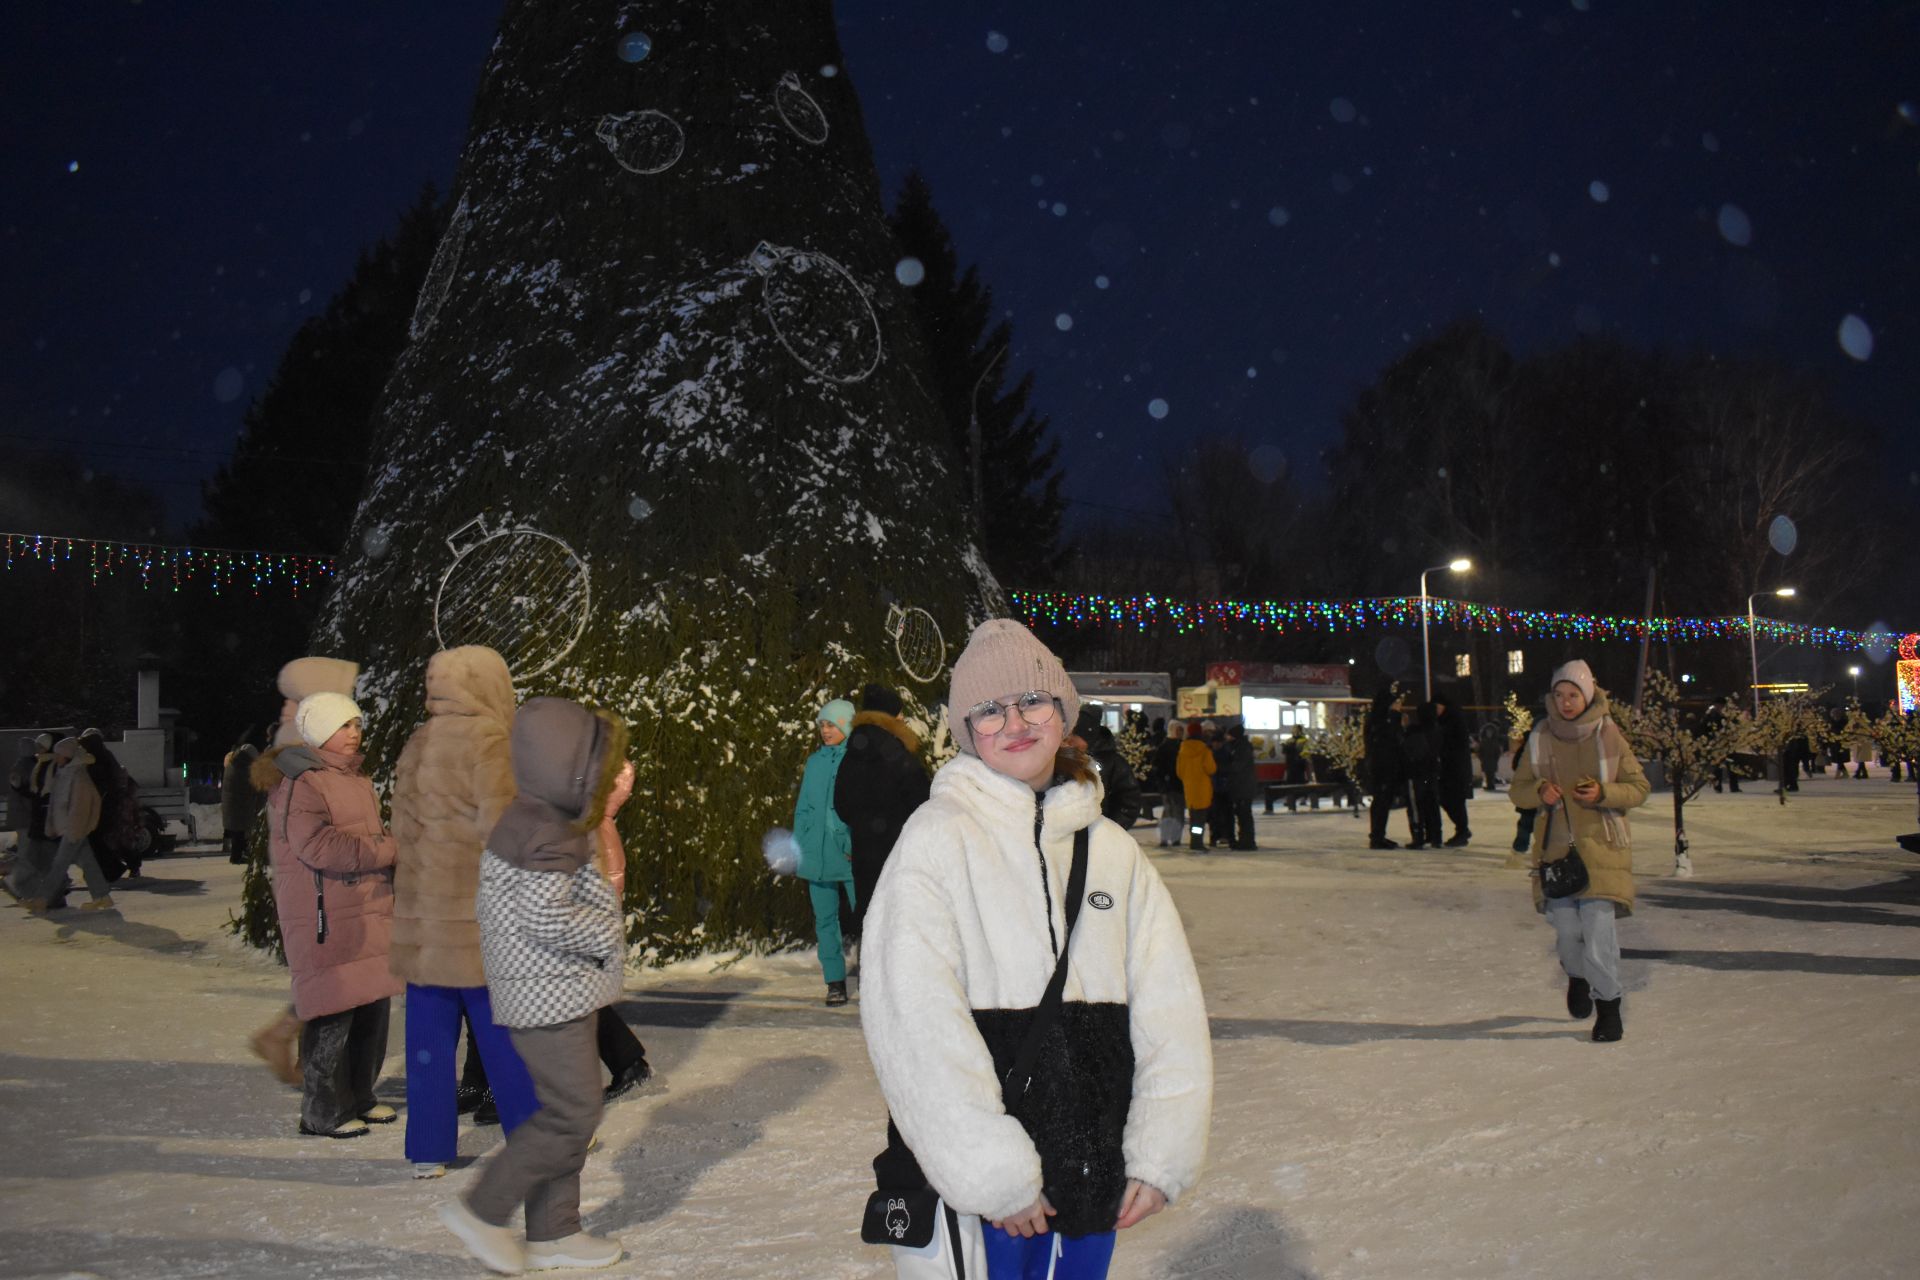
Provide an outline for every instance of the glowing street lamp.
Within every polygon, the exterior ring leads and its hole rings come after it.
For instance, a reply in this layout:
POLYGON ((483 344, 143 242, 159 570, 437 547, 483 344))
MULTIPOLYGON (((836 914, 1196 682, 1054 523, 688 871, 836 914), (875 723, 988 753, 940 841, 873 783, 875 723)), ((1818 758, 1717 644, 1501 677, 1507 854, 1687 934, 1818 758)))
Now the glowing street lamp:
POLYGON ((1750 657, 1752 673, 1752 693, 1754 713, 1757 718, 1760 710, 1760 702, 1757 659, 1756 621, 1754 610, 1754 601, 1760 596, 1769 594, 1782 598, 1790 598, 1796 595, 1796 589, 1792 587, 1782 587, 1773 590, 1753 593, 1747 599, 1747 615, 1750 645, 1750 657))
POLYGON ((1853 685, 1853 696, 1856 703, 1858 698, 1858 680, 1861 673, 1861 668, 1856 665, 1848 667, 1848 673, 1852 679, 1853 685))
POLYGON ((1425 697, 1429 702, 1432 697, 1432 681, 1429 630, 1430 607, 1427 589, 1427 574, 1447 570, 1456 573, 1466 573, 1473 567, 1469 559, 1460 557, 1452 560, 1446 564, 1421 570, 1419 588, 1422 620, 1423 662, 1425 681, 1425 697))

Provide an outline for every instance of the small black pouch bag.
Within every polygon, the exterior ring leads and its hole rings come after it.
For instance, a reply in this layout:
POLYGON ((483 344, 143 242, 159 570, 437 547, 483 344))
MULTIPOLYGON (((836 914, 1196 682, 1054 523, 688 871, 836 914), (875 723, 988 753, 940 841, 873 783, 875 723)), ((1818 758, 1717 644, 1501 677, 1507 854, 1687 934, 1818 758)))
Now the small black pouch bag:
POLYGON ((1562 811, 1566 817, 1569 835, 1566 853, 1562 858, 1551 862, 1542 862, 1539 869, 1542 891, 1547 898, 1558 899, 1577 895, 1588 888, 1590 880, 1588 869, 1580 855, 1571 835, 1572 825, 1563 800, 1562 811))

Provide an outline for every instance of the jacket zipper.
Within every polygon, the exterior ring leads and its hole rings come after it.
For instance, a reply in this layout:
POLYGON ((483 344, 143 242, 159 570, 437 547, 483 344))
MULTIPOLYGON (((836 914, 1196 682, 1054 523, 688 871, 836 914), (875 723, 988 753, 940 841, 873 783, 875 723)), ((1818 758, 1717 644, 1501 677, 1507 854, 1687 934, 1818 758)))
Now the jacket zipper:
POLYGON ((1041 844, 1041 837, 1044 820, 1044 793, 1036 793, 1035 804, 1034 841, 1043 891, 1045 914, 1049 935, 1051 955, 1057 960, 1059 952, 1058 940, 1053 926, 1050 882, 1041 844))

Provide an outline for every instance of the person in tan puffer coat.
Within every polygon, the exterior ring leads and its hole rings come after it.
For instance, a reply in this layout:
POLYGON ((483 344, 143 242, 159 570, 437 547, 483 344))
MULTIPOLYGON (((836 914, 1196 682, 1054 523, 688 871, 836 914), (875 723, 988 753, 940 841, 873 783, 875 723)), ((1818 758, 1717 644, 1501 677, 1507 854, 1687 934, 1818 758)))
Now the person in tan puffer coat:
POLYGON ((1535 824, 1532 849, 1533 867, 1562 860, 1572 846, 1588 870, 1589 884, 1575 895, 1551 899, 1544 896, 1538 874, 1532 878, 1534 904, 1556 928, 1558 957, 1568 978, 1568 1014, 1580 1020, 1598 1011, 1591 1039, 1600 1042, 1618 1041, 1623 1035, 1616 918, 1631 914, 1634 904, 1631 839, 1626 811, 1645 803, 1651 786, 1621 731, 1611 718, 1607 695, 1596 686, 1589 665, 1576 659, 1555 670, 1548 699, 1548 714, 1536 723, 1519 758, 1509 795, 1516 808, 1538 811, 1546 820, 1535 824))
POLYGON ((428 720, 413 732, 398 758, 392 795, 392 826, 397 848, 394 919, 389 965, 393 976, 407 984, 406 1043, 408 1106, 406 1153, 418 1177, 439 1176, 457 1152, 456 1050, 463 1014, 508 1133, 537 1108, 533 1085, 504 1028, 493 1022, 475 913, 480 861, 487 836, 515 796, 509 736, 516 704, 509 668, 497 651, 481 646, 463 646, 433 654, 425 678, 428 720))

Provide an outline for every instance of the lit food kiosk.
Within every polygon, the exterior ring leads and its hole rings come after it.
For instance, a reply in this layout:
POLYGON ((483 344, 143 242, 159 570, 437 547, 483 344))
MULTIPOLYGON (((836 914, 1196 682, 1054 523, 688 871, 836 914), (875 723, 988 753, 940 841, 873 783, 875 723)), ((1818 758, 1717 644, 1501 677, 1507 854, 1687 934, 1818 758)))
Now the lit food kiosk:
POLYGON ((1169 715, 1173 708, 1171 676, 1166 673, 1068 672, 1083 708, 1093 708, 1098 712, 1102 723, 1117 735, 1122 729, 1124 713, 1137 711, 1146 715, 1149 720, 1169 715))
POLYGON ((1366 700, 1353 696, 1349 664, 1283 664, 1240 662, 1222 662, 1209 665, 1207 685, 1179 689, 1178 708, 1183 717, 1212 718, 1222 725, 1237 719, 1244 723, 1255 752, 1257 776, 1261 782, 1283 782, 1286 769, 1280 746, 1295 733, 1306 735, 1335 726, 1366 700))

